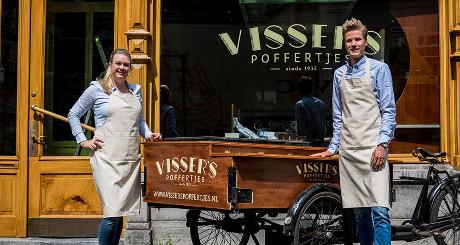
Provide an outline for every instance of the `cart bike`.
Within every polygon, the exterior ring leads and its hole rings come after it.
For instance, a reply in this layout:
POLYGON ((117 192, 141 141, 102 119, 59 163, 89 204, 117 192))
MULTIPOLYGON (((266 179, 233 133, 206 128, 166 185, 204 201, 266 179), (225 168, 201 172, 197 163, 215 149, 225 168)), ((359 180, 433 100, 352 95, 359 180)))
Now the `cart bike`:
MULTIPOLYGON (((260 231, 265 231, 265 244, 351 244, 358 241, 352 210, 342 208, 340 195, 338 157, 314 158, 308 156, 314 153, 324 151, 322 147, 310 147, 299 143, 257 140, 232 140, 215 137, 203 137, 199 138, 181 138, 158 143, 145 143, 144 152, 144 199, 150 206, 187 208, 187 225, 194 245, 209 244, 226 244, 245 245, 251 240, 253 244, 261 244, 256 235, 260 231), (272 220, 279 214, 286 214, 281 223, 272 220)), ((432 154, 420 149, 414 152, 420 158, 431 163, 429 172, 412 219, 398 226, 393 226, 392 239, 411 241, 431 236, 440 244, 458 244, 459 210, 459 201, 458 192, 460 176, 446 173, 446 177, 441 178, 442 171, 435 167, 444 153, 432 154), (434 182, 435 186, 428 192, 428 186, 434 182)), ((411 182, 415 178, 405 178, 411 182)))

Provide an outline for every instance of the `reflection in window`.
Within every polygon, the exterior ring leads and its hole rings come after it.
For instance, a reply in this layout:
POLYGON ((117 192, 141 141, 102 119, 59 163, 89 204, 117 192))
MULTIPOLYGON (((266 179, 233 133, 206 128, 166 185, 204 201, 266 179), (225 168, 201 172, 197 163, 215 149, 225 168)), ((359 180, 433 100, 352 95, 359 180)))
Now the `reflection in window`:
MULTIPOLYGON (((113 48, 114 24, 113 1, 83 1, 68 3, 64 1, 49 1, 47 5, 46 37, 45 90, 45 108, 58 114, 66 116, 69 110, 77 100, 89 83, 97 77, 104 69, 102 59, 95 41, 95 36, 100 39, 102 46, 102 52, 108 57, 113 48)), ((60 121, 45 116, 44 128, 45 140, 44 155, 73 155, 76 145, 75 140, 71 133, 69 125, 60 121)), ((88 155, 85 150, 82 155, 88 155)))
POLYGON ((256 1, 230 0, 215 2, 206 0, 190 2, 175 0, 162 1, 161 66, 161 82, 169 86, 173 96, 171 100, 176 109, 179 134, 184 136, 223 135, 231 130, 231 116, 238 116, 242 124, 254 131, 263 130, 289 134, 295 131, 294 106, 300 97, 298 82, 301 76, 308 76, 314 79, 313 95, 326 103, 327 131, 330 138, 332 131, 331 102, 333 72, 346 61, 346 52, 342 46, 341 24, 351 16, 361 19, 369 28, 367 55, 388 64, 392 72, 397 108, 397 122, 400 126, 397 130, 392 152, 410 152, 415 143, 423 144, 432 150, 439 149, 439 73, 437 1, 399 1, 393 0, 376 2, 362 1, 256 1), (421 127, 431 132, 424 137, 419 137, 416 130, 421 127), (421 99, 421 95, 427 95, 429 100, 421 99))
POLYGON ((17 73, 18 31, 18 1, 1 1, 1 21, 1 34, 0 38, 1 42, 0 52, 1 56, 0 65, 0 155, 16 155, 16 125, 17 81, 17 73))

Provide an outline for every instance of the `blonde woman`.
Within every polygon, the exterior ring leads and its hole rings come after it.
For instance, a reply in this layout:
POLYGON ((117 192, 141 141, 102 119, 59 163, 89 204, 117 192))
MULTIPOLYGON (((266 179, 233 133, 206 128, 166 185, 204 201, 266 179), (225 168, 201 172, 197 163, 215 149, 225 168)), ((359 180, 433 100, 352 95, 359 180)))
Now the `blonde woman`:
POLYGON ((129 52, 124 49, 115 49, 110 56, 109 65, 104 77, 98 81, 93 81, 70 110, 68 116, 73 135, 81 146, 90 150, 90 161, 97 190, 103 206, 103 219, 100 225, 98 239, 100 244, 118 244, 123 225, 121 216, 139 214, 140 202, 140 164, 139 135, 150 141, 157 141, 161 139, 161 134, 151 132, 143 117, 141 90, 139 85, 127 83, 126 78, 130 72, 132 61, 129 52), (88 140, 85 136, 80 125, 80 117, 90 109, 93 110, 96 129, 94 138, 88 140))

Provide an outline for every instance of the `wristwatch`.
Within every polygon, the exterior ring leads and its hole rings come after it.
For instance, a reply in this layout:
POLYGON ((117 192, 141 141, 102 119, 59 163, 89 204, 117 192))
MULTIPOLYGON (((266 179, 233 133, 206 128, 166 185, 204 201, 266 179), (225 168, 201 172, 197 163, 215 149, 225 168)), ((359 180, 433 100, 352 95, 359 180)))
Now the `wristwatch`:
POLYGON ((388 143, 384 142, 380 143, 379 145, 386 149, 388 148, 388 143))

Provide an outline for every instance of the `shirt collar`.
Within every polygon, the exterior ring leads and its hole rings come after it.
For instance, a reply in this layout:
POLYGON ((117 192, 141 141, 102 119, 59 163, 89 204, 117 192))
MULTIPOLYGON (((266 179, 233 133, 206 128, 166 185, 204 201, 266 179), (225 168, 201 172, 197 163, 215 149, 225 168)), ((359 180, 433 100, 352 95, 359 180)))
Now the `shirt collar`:
POLYGON ((357 68, 362 66, 365 62, 366 62, 367 58, 365 54, 359 61, 352 66, 351 67, 348 61, 348 59, 346 63, 348 69, 353 68, 357 69, 357 68))
MULTIPOLYGON (((135 87, 131 86, 131 84, 126 82, 128 89, 131 93, 134 92, 134 88, 135 87)), ((114 92, 118 90, 116 87, 112 87, 112 92, 114 92)))

